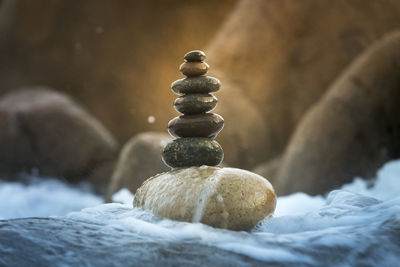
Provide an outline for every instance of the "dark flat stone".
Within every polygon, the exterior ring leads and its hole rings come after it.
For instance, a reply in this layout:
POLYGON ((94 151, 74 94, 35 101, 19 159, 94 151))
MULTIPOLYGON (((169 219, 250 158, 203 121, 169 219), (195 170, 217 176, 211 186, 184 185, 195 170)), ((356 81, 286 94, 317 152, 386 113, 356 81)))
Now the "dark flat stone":
POLYGON ((215 138, 222 129, 224 125, 224 120, 220 115, 211 113, 202 113, 204 114, 190 115, 185 115, 176 117, 169 121, 168 126, 168 131, 172 136, 177 137, 200 137, 215 138))
POLYGON ((200 50, 194 50, 185 54, 184 59, 185 61, 190 62, 201 62, 205 60, 206 58, 206 56, 204 52, 200 50))
POLYGON ((171 88, 176 94, 185 94, 204 93, 217 92, 220 88, 220 81, 216 78, 208 76, 195 76, 197 77, 192 77, 181 79, 178 80, 172 83, 171 88))
POLYGON ((207 165, 210 166, 215 166, 219 165, 222 161, 224 156, 222 148, 217 142, 208 138, 195 137, 193 138, 178 138, 167 144, 163 151, 162 156, 164 163, 173 168, 186 167, 207 165))
POLYGON ((203 113, 208 112, 212 110, 216 107, 218 101, 216 97, 210 94, 189 94, 181 96, 174 101, 174 106, 177 111, 182 113, 186 115, 189 115, 203 113))

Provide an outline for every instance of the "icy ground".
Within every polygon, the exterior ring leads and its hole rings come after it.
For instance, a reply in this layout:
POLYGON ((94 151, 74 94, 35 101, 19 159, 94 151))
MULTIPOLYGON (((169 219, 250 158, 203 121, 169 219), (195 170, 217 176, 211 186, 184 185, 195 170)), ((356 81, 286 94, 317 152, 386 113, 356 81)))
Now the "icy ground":
MULTIPOLYGON (((216 229, 200 224, 193 224, 160 219, 147 212, 131 208, 133 195, 125 189, 114 195, 113 200, 123 203, 101 204, 102 200, 85 189, 72 187, 58 181, 33 179, 29 185, 7 182, 0 182, 0 219, 36 216, 52 216, 55 225, 59 223, 78 224, 85 229, 97 229, 95 233, 106 236, 109 243, 117 235, 116 242, 133 245, 134 241, 155 246, 164 246, 161 255, 159 250, 153 255, 142 251, 136 255, 132 252, 141 248, 130 247, 132 256, 139 262, 144 256, 150 262, 160 262, 160 257, 175 253, 190 260, 198 256, 188 255, 187 249, 192 248, 201 253, 215 253, 217 259, 230 259, 241 265, 261 263, 278 264, 338 266, 360 265, 367 266, 399 266, 400 258, 400 160, 387 163, 378 173, 375 180, 367 182, 357 178, 350 184, 345 185, 339 190, 332 191, 326 196, 309 196, 303 193, 298 193, 278 198, 278 205, 274 217, 266 219, 250 233, 216 229)), ((0 252, 13 250, 4 246, 1 231, 5 231, 0 220, 0 252)), ((76 254, 74 260, 93 262, 87 257, 80 258, 76 254)), ((62 258, 63 263, 73 264, 68 255, 62 258)), ((36 233, 28 227, 26 231, 33 235, 36 233)), ((21 224, 22 220, 14 220, 14 225, 21 224)), ((4 222, 3 226, 11 227, 12 223, 4 222)), ((43 242, 32 237, 30 242, 43 242)), ((85 230, 79 230, 80 235, 85 235, 85 230)), ((9 260, 13 259, 10 251, 9 260)))

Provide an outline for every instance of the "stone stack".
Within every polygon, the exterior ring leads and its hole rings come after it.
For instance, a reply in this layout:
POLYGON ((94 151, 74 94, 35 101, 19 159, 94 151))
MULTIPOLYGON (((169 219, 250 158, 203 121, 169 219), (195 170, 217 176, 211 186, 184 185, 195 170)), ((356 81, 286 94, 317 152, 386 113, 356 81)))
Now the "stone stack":
POLYGON ((181 95, 174 103, 176 109, 184 114, 171 120, 168 124, 168 130, 171 135, 177 138, 166 145, 163 151, 163 160, 166 164, 174 169, 154 176, 146 180, 136 192, 132 206, 151 211, 159 217, 180 221, 203 223, 215 227, 233 230, 250 230, 258 223, 274 212, 276 204, 276 196, 272 185, 263 177, 242 169, 214 167, 223 160, 223 152, 221 147, 214 139, 223 127, 224 122, 221 116, 209 112, 217 105, 217 99, 209 93, 219 90, 220 84, 218 79, 206 76, 209 66, 204 62, 205 54, 198 50, 187 53, 184 58, 185 62, 181 65, 180 70, 187 78, 175 81, 172 85, 172 90, 176 93, 181 95))
POLYGON ((206 57, 203 51, 195 50, 187 53, 184 57, 185 62, 180 67, 180 71, 188 78, 180 79, 171 84, 171 88, 173 92, 181 96, 175 100, 174 105, 175 109, 184 115, 173 118, 168 124, 168 131, 172 136, 178 138, 171 142, 164 148, 162 157, 164 162, 170 167, 176 168, 207 165, 210 166, 216 166, 222 162, 224 154, 221 146, 214 139, 222 129, 224 124, 223 118, 219 114, 207 113, 216 107, 217 103, 217 98, 209 93, 218 91, 220 87, 220 83, 218 79, 209 76, 205 76, 209 69, 208 64, 204 62, 206 57))

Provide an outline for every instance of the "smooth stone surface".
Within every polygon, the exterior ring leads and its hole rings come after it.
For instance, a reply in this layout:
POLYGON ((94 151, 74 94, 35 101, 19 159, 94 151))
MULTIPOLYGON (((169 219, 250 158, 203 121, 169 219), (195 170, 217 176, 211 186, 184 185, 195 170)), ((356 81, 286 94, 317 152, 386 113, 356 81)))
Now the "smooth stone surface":
POLYGON ((218 101, 216 97, 210 94, 189 94, 181 96, 174 101, 174 106, 177 111, 182 113, 186 115, 189 115, 203 113, 208 112, 212 110, 216 107, 218 101))
POLYGON ((176 117, 169 121, 168 126, 168 131, 172 136, 177 137, 200 137, 215 138, 222 129, 224 125, 224 120, 220 115, 211 113, 204 113, 206 114, 190 115, 185 115, 176 117))
POLYGON ((170 171, 153 177, 147 180, 136 192, 133 205, 151 211, 157 216, 180 221, 195 222, 200 222, 214 227, 235 230, 250 230, 259 222, 274 212, 276 204, 276 196, 273 188, 268 180, 254 173, 242 169, 201 166, 170 171))
POLYGON ((162 156, 164 163, 173 168, 187 167, 196 166, 208 165, 209 166, 216 166, 222 162, 224 155, 223 150, 219 143, 214 140, 208 138, 196 137, 189 137, 187 138, 178 138, 167 144, 163 151, 162 156))
POLYGON ((184 94, 205 93, 209 93, 218 91, 220 88, 220 81, 216 78, 208 76, 200 76, 196 77, 193 77, 181 79, 177 80, 171 84, 171 90, 177 94, 184 94))
POLYGON ((180 69, 181 73, 185 75, 186 76, 190 77, 203 75, 207 73, 209 69, 209 65, 207 63, 203 62, 185 62, 181 64, 180 69))
POLYGON ((185 54, 184 59, 185 61, 190 62, 203 62, 206 58, 206 56, 204 52, 200 50, 194 50, 185 54))

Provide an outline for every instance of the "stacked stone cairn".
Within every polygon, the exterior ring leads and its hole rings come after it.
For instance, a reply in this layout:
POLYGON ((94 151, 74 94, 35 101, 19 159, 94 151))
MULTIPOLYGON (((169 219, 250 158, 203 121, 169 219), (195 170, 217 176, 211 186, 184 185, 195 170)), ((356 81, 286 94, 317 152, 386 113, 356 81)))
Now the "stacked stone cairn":
POLYGON ((224 125, 224 120, 219 114, 207 113, 216 107, 217 103, 217 98, 209 93, 218 91, 220 87, 220 81, 213 77, 205 76, 210 68, 204 61, 206 57, 203 51, 195 50, 187 53, 184 57, 185 62, 180 66, 180 70, 187 78, 181 79, 174 82, 171 87, 172 91, 181 96, 175 100, 174 105, 175 109, 184 115, 173 118, 168 124, 168 131, 172 136, 178 138, 167 144, 163 152, 163 160, 169 167, 176 168, 205 165, 212 166, 216 166, 220 164, 224 156, 222 148, 214 139, 222 129, 224 125))
POLYGON ((261 221, 273 213, 276 205, 276 196, 273 188, 267 179, 249 171, 235 168, 218 167, 223 158, 223 151, 221 147, 214 139, 223 127, 224 121, 221 116, 209 112, 217 105, 217 99, 209 93, 219 91, 220 85, 219 80, 205 75, 209 69, 203 52, 196 50, 188 53, 184 56, 185 62, 181 65, 180 70, 187 78, 175 81, 171 86, 173 91, 181 96, 175 100, 174 106, 182 115, 171 120, 168 124, 168 131, 176 139, 168 143, 164 149, 162 155, 163 161, 173 169, 154 176, 146 180, 136 192, 132 206, 147 210, 162 218, 168 218, 173 220, 191 222, 200 222, 215 227, 233 230, 250 230, 261 221))

